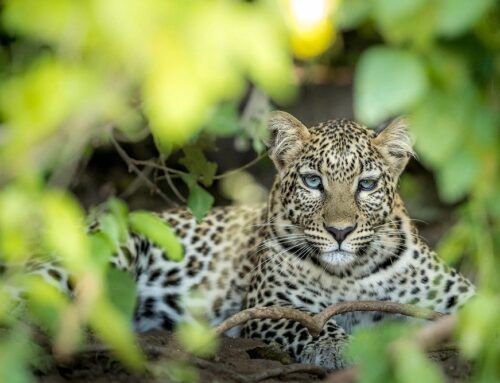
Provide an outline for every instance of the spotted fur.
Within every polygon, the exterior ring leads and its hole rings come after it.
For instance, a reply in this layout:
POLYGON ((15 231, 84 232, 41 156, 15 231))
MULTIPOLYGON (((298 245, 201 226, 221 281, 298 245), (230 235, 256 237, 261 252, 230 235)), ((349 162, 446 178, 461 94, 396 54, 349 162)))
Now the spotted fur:
MULTIPOLYGON (((384 300, 415 304, 446 313, 453 312, 474 294, 474 287, 469 281, 439 260, 419 236, 397 192, 398 179, 412 153, 411 143, 404 120, 398 120, 378 134, 352 121, 333 120, 308 128, 285 112, 274 112, 269 123, 271 132, 270 153, 278 172, 267 206, 215 208, 198 224, 188 210, 180 209, 167 212, 161 215, 175 230, 185 249, 184 261, 170 262, 160 248, 143 237, 133 234, 112 261, 115 266, 133 273, 138 285, 138 299, 134 322, 138 332, 158 328, 172 329, 178 322, 192 319, 194 305, 201 309, 212 323, 216 324, 245 307, 276 305, 288 306, 315 313, 336 302, 356 300, 384 300), (311 174, 321 179, 321 188, 310 188, 303 178, 311 174), (373 190, 361 190, 359 184, 362 179, 376 180, 373 190)), ((354 327, 381 321, 386 315, 379 313, 348 313, 332 318, 318 337, 313 337, 298 323, 284 319, 250 321, 241 330, 243 336, 276 343, 295 356, 300 362, 316 364, 332 369, 343 365, 341 351, 354 327)), ((53 264, 40 271, 47 278, 57 279, 68 290, 66 273, 53 264)))

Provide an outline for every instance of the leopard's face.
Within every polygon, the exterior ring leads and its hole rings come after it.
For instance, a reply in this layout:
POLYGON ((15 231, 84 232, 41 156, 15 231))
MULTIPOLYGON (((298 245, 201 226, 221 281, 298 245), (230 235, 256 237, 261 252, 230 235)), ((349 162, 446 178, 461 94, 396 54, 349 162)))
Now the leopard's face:
MULTIPOLYGON (((411 153, 409 138, 391 130, 396 128, 390 126, 379 135, 354 122, 347 120, 333 120, 307 129, 290 115, 279 114, 277 118, 282 130, 275 132, 271 155, 278 168, 280 181, 275 198, 279 200, 280 208, 288 221, 292 223, 290 238, 300 239, 307 244, 309 255, 313 256, 327 268, 351 264, 364 255, 369 247, 378 244, 384 246, 385 239, 378 234, 382 229, 387 231, 386 222, 393 208, 398 178, 411 153), (296 126, 284 134, 284 124, 296 126), (399 140, 398 147, 392 140, 399 140), (283 115, 288 120, 283 122, 283 115)), ((398 122, 395 127, 400 129, 402 123, 398 122)))

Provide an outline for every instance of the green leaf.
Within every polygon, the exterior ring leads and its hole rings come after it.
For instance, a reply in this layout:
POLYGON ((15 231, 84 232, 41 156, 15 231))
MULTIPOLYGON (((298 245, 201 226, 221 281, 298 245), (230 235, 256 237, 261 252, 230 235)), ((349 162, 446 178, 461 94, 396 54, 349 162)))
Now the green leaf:
POLYGON ((116 251, 116 245, 107 233, 101 232, 95 232, 88 235, 90 246, 90 252, 91 256, 94 260, 94 264, 98 267, 99 270, 105 270, 109 264, 111 258, 114 251, 116 251))
POLYGON ((202 357, 207 357, 214 354, 218 346, 217 337, 214 329, 207 324, 199 322, 191 322, 189 323, 180 323, 176 330, 176 336, 179 340, 182 346, 188 351, 202 357))
POLYGON ((429 361, 420 348, 416 345, 414 341, 402 339, 404 340, 398 340, 394 345, 394 351, 391 355, 394 357, 394 363, 395 375, 398 382, 409 382, 417 380, 417 381, 429 383, 442 383, 444 380, 437 367, 429 361))
POLYGON ((200 145, 190 145, 183 148, 183 151, 185 156, 178 161, 182 164, 207 187, 213 183, 213 179, 216 173, 217 169, 217 164, 213 162, 207 160, 200 145))
POLYGON ((338 10, 334 15, 337 19, 338 25, 343 29, 350 29, 354 28, 358 26, 367 19, 372 9, 372 2, 364 0, 351 0, 341 2, 338 10))
POLYGON ((473 155, 465 148, 456 152, 448 161, 444 162, 437 172, 437 180, 439 188, 439 193, 443 200, 447 202, 455 202, 465 197, 472 187, 480 171, 480 164, 477 157, 473 155))
POLYGON ((459 222, 454 226, 438 244, 437 253, 443 260, 449 264, 453 263, 466 253, 473 241, 473 234, 468 224, 464 222, 459 222))
POLYGON ((421 0, 408 0, 404 1, 394 0, 373 0, 373 16, 385 40, 390 43, 399 44, 405 42, 410 42, 418 46, 427 46, 431 43, 435 28, 437 9, 436 5, 433 1, 421 0))
POLYGON ((141 368, 144 364, 144 360, 142 353, 137 344, 131 325, 129 318, 127 318, 107 300, 100 298, 96 303, 93 310, 90 314, 90 322, 91 326, 98 336, 111 346, 118 357, 130 367, 136 369, 141 368))
POLYGON ((390 342, 405 334, 411 329, 407 324, 386 323, 370 328, 357 329, 347 347, 346 354, 348 359, 360 365, 361 383, 369 383, 392 382, 392 378, 391 367, 386 353, 383 352, 390 342))
POLYGON ((234 135, 240 130, 239 119, 236 103, 232 102, 227 102, 229 103, 224 103, 218 107, 212 117, 206 125, 206 130, 211 133, 221 136, 234 135))
POLYGON ((90 258, 88 238, 84 229, 84 217, 83 212, 76 200, 67 193, 56 191, 49 191, 45 193, 42 203, 45 227, 45 243, 49 249, 53 250, 60 258, 62 263, 71 271, 77 272, 90 267, 90 258))
POLYGON ((190 191, 187 202, 190 209, 198 222, 202 220, 206 213, 209 211, 213 204, 214 200, 213 196, 200 186, 196 182, 194 176, 190 175, 188 176, 183 176, 182 178, 189 188, 190 191))
POLYGON ((121 244, 126 241, 128 237, 128 208, 126 204, 122 201, 116 198, 112 198, 106 203, 109 209, 115 218, 119 228, 119 238, 121 244))
POLYGON ((428 94, 423 103, 416 108, 412 116, 412 128, 417 138, 415 146, 423 162, 435 167, 444 165, 457 150, 461 145, 464 139, 467 121, 470 117, 470 107, 472 100, 470 94, 464 93, 460 95, 448 94, 434 90, 428 94))
POLYGON ((136 302, 137 292, 135 280, 130 273, 111 267, 107 270, 106 278, 106 282, 109 298, 112 304, 122 313, 125 318, 132 319, 133 314, 136 302))
POLYGON ((484 290, 479 293, 464 307, 460 313, 460 319, 458 325, 458 334, 460 349, 466 357, 471 358, 475 357, 497 337, 498 331, 498 325, 500 318, 498 307, 500 303, 497 295, 494 295, 489 291, 484 290))
POLYGON ((53 336, 56 335, 60 325, 60 314, 68 305, 68 299, 63 293, 54 286, 43 280, 41 276, 34 275, 27 279, 25 282, 26 293, 28 298, 28 306, 31 314, 36 320, 39 325, 46 331, 53 336))
POLYGON ((121 241, 120 240, 121 233, 120 232, 120 227, 114 215, 108 213, 100 216, 99 221, 100 231, 107 234, 107 235, 112 241, 115 247, 115 248, 119 247, 121 241))
POLYGON ((183 257, 183 250, 181 244, 171 228, 158 216, 152 213, 144 211, 137 211, 129 214, 129 223, 133 231, 142 234, 165 250, 165 253, 168 258, 175 261, 180 261, 183 257))
POLYGON ((377 124, 389 117, 405 111, 423 97, 427 89, 428 83, 424 67, 417 53, 400 49, 383 47, 374 47, 364 53, 357 68, 355 78, 355 114, 359 119, 368 124, 377 124))
POLYGON ((34 381, 28 366, 31 358, 33 357, 32 352, 27 334, 24 329, 17 328, 12 331, 7 338, 1 340, 0 345, 0 382, 5 383, 30 383, 34 381))
POLYGON ((466 0, 440 0, 436 2, 439 4, 438 23, 438 31, 442 36, 453 37, 461 34, 469 29, 487 12, 489 8, 495 4, 495 0, 476 0, 472 1, 466 0))

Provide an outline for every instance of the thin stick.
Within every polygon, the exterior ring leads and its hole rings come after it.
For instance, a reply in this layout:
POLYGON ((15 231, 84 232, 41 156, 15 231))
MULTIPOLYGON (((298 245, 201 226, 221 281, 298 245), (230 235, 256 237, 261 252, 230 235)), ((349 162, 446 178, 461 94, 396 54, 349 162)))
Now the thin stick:
POLYGON ((170 188, 174 193, 179 200, 183 203, 186 203, 186 198, 182 195, 173 182, 171 177, 166 166, 165 160, 163 156, 161 156, 159 160, 163 166, 163 170, 164 176, 170 188))
POLYGON ((153 183, 135 164, 133 159, 129 157, 125 150, 121 147, 111 134, 111 140, 120 156, 126 163, 131 171, 135 172, 138 176, 144 180, 144 182, 150 186, 152 191, 160 196, 164 200, 168 203, 174 206, 178 206, 176 202, 172 200, 161 191, 158 186, 153 183))
POLYGON ((349 312, 358 311, 373 311, 397 314, 431 320, 435 320, 443 316, 443 314, 427 309, 411 305, 385 301, 353 301, 351 302, 343 302, 332 305, 328 307, 321 312, 313 316, 303 311, 296 309, 278 306, 260 307, 255 307, 244 310, 227 319, 216 328, 217 334, 222 334, 228 330, 239 325, 243 324, 252 319, 290 319, 298 322, 308 329, 309 333, 314 336, 318 335, 328 320, 333 316, 349 312))

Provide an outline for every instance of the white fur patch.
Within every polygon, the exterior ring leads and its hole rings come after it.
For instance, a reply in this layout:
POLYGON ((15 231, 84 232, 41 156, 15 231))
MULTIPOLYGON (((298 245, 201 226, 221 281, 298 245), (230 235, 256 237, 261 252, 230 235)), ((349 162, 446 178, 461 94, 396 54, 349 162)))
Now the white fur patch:
POLYGON ((354 262, 355 256, 353 253, 340 250, 332 251, 321 254, 320 259, 325 265, 340 266, 338 265, 344 266, 354 262))

